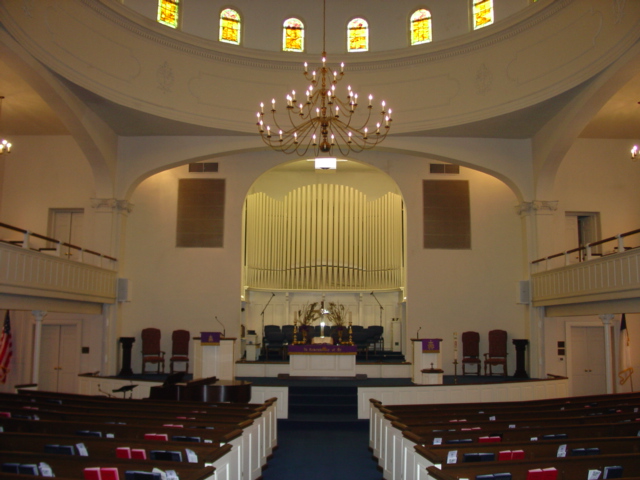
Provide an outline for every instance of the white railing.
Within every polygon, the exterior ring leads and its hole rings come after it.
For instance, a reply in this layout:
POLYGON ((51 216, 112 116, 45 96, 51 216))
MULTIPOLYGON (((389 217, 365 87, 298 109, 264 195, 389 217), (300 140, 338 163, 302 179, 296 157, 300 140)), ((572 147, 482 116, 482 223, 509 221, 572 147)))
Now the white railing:
POLYGON ((637 242, 640 237, 640 229, 612 237, 564 252, 536 260, 532 264, 531 288, 533 306, 544 306, 627 299, 640 297, 640 249, 629 245, 632 241, 637 242), (594 254, 595 247, 601 248, 601 253, 594 254))
POLYGON ((18 240, 5 239, 0 242, 0 293, 4 294, 90 302, 95 303, 114 303, 116 299, 117 284, 116 259, 104 255, 21 229, 0 223, 0 227, 19 233, 23 237, 18 240), (62 252, 63 247, 80 252, 79 261, 68 258, 62 252), (110 268, 87 263, 90 258, 99 264, 109 264, 110 268), (44 243, 42 247, 36 247, 38 242, 44 243), (54 241, 53 247, 48 246, 54 241))

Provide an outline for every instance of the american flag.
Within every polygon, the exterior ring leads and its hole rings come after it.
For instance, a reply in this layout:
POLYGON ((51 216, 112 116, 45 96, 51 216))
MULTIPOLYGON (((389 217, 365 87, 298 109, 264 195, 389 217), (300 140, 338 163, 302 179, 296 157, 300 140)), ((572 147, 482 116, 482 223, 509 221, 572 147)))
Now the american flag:
POLYGON ((4 384, 6 382, 10 367, 11 358, 13 353, 12 348, 12 338, 10 324, 10 319, 9 310, 7 309, 5 317, 4 324, 0 338, 0 383, 4 384))

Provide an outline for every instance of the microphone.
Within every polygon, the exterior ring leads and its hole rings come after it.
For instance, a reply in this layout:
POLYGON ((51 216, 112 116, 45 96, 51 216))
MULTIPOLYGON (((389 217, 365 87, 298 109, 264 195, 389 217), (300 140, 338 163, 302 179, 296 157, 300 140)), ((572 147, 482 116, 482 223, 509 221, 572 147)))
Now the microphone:
POLYGON ((370 294, 370 295, 374 295, 374 294, 373 290, 370 294))
POLYGON ((420 331, 422 327, 420 326, 418 330, 417 329, 416 337, 417 339, 421 338, 419 336, 419 331, 420 331))
POLYGON ((223 331, 222 336, 225 337, 226 337, 226 330, 224 324, 219 320, 217 316, 215 316, 216 321, 222 326, 223 326, 223 331))
POLYGON ((273 298, 276 294, 272 292, 272 296, 273 298))

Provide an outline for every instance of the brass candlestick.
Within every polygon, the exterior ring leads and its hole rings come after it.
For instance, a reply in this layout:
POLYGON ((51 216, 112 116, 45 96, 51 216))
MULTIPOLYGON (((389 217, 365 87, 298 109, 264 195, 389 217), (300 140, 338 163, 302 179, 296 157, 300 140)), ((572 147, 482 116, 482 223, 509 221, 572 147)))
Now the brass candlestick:
POLYGON ((453 363, 454 365, 454 384, 457 384, 457 367, 458 363, 457 358, 456 358, 453 363))

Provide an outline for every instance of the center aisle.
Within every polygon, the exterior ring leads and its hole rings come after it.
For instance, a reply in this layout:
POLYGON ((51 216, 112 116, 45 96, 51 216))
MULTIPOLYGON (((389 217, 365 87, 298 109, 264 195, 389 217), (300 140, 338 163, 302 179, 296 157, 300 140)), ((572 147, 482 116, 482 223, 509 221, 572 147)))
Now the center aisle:
POLYGON ((347 480, 382 480, 382 473, 377 470, 377 465, 368 447, 369 441, 369 420, 358 420, 339 422, 326 422, 278 420, 278 446, 263 473, 263 480, 347 480))

